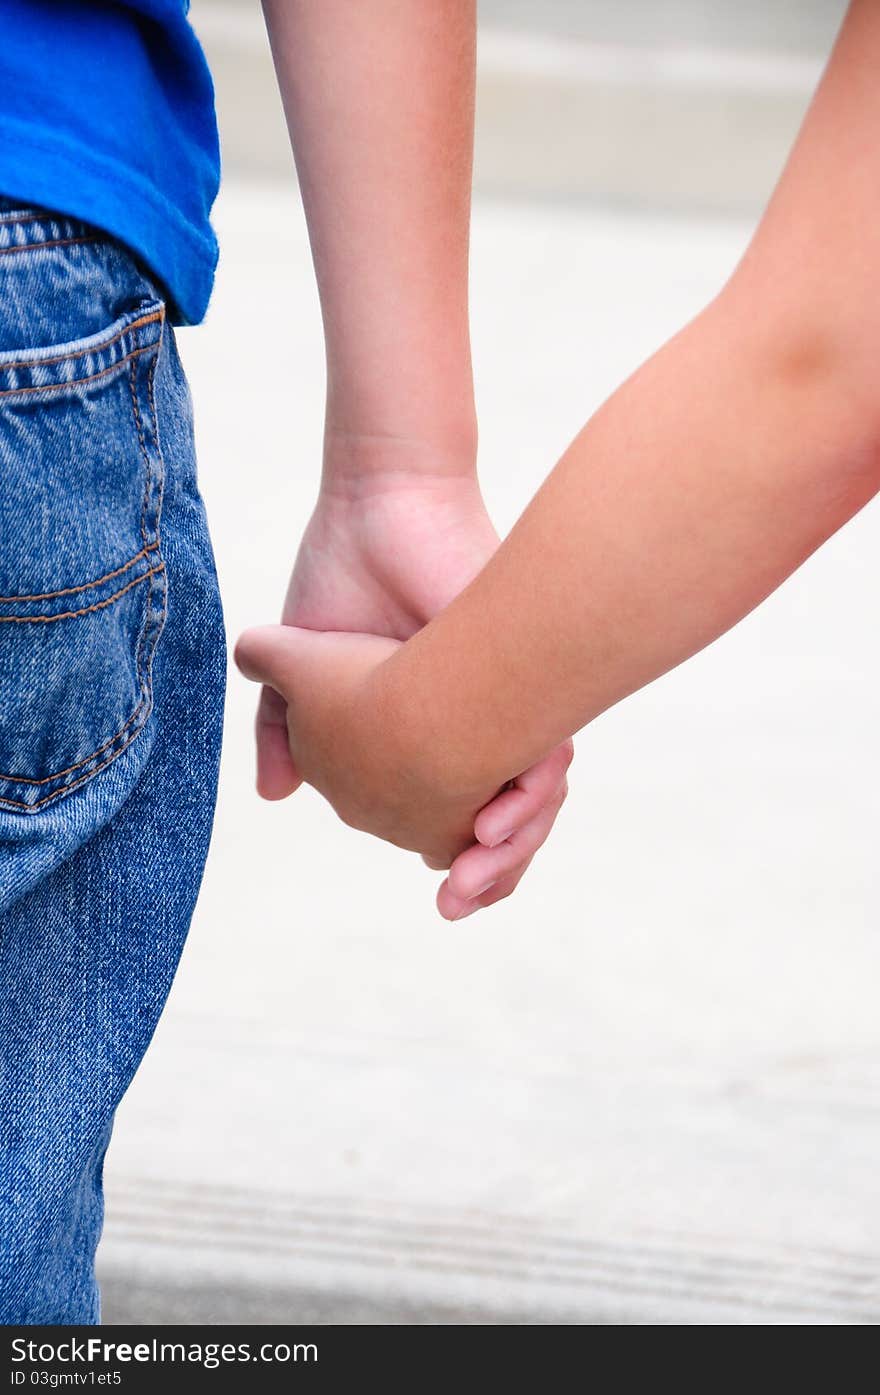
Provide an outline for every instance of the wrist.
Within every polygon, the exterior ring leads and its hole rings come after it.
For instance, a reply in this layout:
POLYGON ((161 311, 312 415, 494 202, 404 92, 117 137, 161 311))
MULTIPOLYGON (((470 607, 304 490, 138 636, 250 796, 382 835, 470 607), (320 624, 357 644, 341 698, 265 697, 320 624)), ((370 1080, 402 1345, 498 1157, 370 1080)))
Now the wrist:
POLYGON ((386 744, 383 752, 402 781, 416 793, 421 792, 435 800, 479 810, 515 772, 508 771, 499 753, 493 753, 490 744, 455 718, 455 685, 432 652, 425 653, 422 645, 409 640, 370 674, 363 696, 370 726, 386 744))
POLYGON ((325 426, 321 487, 323 493, 357 496, 388 485, 416 485, 428 481, 476 482, 477 428, 475 416, 464 415, 460 418, 412 428, 405 422, 386 427, 371 422, 372 430, 327 419, 325 426))

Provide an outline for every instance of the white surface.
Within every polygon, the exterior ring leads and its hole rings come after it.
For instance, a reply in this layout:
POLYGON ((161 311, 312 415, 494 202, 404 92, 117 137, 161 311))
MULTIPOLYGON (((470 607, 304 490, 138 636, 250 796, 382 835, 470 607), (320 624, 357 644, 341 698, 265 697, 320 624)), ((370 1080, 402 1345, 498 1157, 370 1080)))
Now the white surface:
MULTIPOLYGON (((336 1293, 379 1295, 390 1304, 460 1303, 475 1313, 636 1322, 866 1322, 880 1315, 880 1152, 877 887, 877 588, 880 512, 867 510, 755 616, 699 658, 603 718, 580 738, 570 800, 556 835, 514 900, 453 927, 432 911, 433 877, 416 860, 345 830, 310 791, 271 807, 252 794, 251 688, 232 677, 220 804, 208 873, 183 967, 151 1053, 121 1111, 108 1166, 109 1211, 102 1267, 113 1276, 269 1285, 282 1294, 322 1294, 331 1321, 336 1293)), ((500 523, 507 527, 584 417, 636 364, 717 290, 746 242, 747 226, 479 204, 475 217, 473 289, 484 489, 500 523)), ((212 522, 231 633, 274 617, 316 486, 322 403, 322 348, 304 231, 294 199, 266 190, 229 188, 219 211, 224 254, 216 302, 205 328, 180 334, 197 406, 202 483, 212 522)))
MULTIPOLYGON (((686 0, 673 4, 568 0, 499 0, 479 7, 475 188, 492 196, 584 200, 628 206, 741 214, 761 208, 774 186, 824 64, 845 6, 844 0, 796 0, 730 5, 723 0, 686 0)), ((215 77, 224 168, 235 176, 289 178, 292 162, 262 15, 253 0, 194 0, 191 13, 215 77)))

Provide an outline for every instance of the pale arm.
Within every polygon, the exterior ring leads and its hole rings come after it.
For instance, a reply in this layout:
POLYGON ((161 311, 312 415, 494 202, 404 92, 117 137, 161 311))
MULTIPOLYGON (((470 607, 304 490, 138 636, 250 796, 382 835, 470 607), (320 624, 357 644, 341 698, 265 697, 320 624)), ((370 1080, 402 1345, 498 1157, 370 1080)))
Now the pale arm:
MULTIPOLYGON (((389 443, 375 463, 382 469, 473 471, 476 436, 468 323, 468 254, 475 70, 475 0, 319 0, 263 0, 306 212, 324 320, 328 375, 326 421, 329 436, 389 443)), ((345 471, 346 456, 333 453, 327 468, 345 471)), ((359 475, 372 457, 357 455, 354 466, 359 475)))

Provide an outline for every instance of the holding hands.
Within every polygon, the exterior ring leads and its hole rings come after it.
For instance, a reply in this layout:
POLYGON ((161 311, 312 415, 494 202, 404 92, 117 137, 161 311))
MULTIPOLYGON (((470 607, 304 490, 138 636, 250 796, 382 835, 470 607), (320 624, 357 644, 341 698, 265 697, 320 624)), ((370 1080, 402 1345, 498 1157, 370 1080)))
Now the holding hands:
POLYGON ((257 715, 257 786, 264 799, 284 799, 304 781, 319 789, 346 823, 421 854, 430 867, 451 869, 438 894, 438 908, 446 919, 457 919, 512 893, 551 828, 565 796, 570 742, 533 766, 499 795, 499 784, 450 769, 441 748, 428 750, 398 697, 391 660, 401 645, 471 581, 498 544, 472 470, 438 475, 348 469, 355 452, 385 459, 400 446, 328 441, 325 463, 325 487, 301 544, 280 624, 247 631, 238 642, 235 659, 245 676, 263 684, 257 715))
POLYGON ((880 490, 880 419, 876 394, 878 264, 864 236, 879 225, 875 151, 880 133, 880 18, 873 0, 853 0, 788 164, 746 254, 720 294, 616 391, 575 438, 500 548, 482 503, 473 469, 476 447, 468 320, 467 274, 475 44, 474 0, 425 0, 418 5, 264 0, 313 246, 328 354, 323 488, 295 566, 281 625, 247 632, 236 654, 244 674, 265 684, 258 717, 258 787, 265 798, 284 798, 304 779, 325 794, 344 820, 422 854, 431 867, 450 867, 437 901, 451 920, 511 893, 550 829, 565 797, 571 733, 697 652, 750 612, 880 490))
POLYGON ((470 584, 499 545, 475 480, 476 439, 468 312, 468 264, 476 41, 475 0, 429 0, 410 6, 387 0, 364 6, 345 1, 263 0, 307 220, 322 314, 328 368, 322 491, 297 556, 280 625, 249 632, 238 642, 237 659, 244 673, 263 684, 257 719, 257 786, 265 799, 283 799, 304 779, 325 794, 344 819, 422 854, 431 867, 450 869, 437 897, 441 913, 450 920, 511 893, 550 827, 563 798, 570 745, 535 765, 555 741, 508 769, 473 772, 444 757, 444 742, 419 740, 404 683, 393 683, 395 654, 470 584))

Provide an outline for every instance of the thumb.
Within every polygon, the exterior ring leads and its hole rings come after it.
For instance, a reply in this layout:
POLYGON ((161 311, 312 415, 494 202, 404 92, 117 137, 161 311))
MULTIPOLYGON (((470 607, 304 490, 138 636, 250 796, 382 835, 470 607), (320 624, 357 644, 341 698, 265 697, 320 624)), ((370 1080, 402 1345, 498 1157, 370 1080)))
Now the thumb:
POLYGON ((244 631, 237 641, 234 652, 235 663, 245 678, 272 688, 287 701, 291 699, 296 678, 301 675, 302 663, 308 654, 308 641, 318 639, 318 634, 283 625, 265 625, 244 631))
POLYGON ((245 677, 275 690, 294 711, 301 709, 323 712, 332 708, 336 697, 345 693, 350 686, 401 646, 398 641, 374 635, 339 631, 318 631, 286 625, 268 625, 247 630, 240 637, 235 648, 235 662, 245 677))

